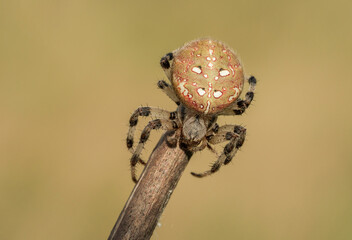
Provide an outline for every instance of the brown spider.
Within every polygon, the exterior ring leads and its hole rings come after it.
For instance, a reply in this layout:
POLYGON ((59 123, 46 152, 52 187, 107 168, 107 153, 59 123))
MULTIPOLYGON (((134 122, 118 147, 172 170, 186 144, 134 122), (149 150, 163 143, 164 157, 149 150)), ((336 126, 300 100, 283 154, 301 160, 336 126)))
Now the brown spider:
POLYGON ((166 55, 161 59, 160 63, 172 85, 162 80, 158 82, 158 87, 168 95, 178 106, 176 112, 170 112, 162 109, 150 107, 139 107, 132 115, 130 119, 130 126, 127 138, 127 146, 133 155, 131 159, 131 172, 133 181, 137 182, 135 168, 137 163, 146 164, 140 157, 141 152, 145 143, 149 137, 151 130, 158 129, 171 130, 173 134, 168 137, 168 144, 176 147, 177 141, 181 148, 191 152, 200 151, 207 147, 216 154, 216 152, 211 145, 229 141, 215 163, 212 165, 211 169, 202 173, 190 173, 194 176, 203 177, 218 171, 221 166, 230 162, 245 140, 246 129, 239 125, 225 125, 220 128, 216 122, 219 115, 242 115, 253 100, 256 81, 254 76, 248 77, 249 89, 243 100, 239 98, 243 88, 245 78, 242 65, 235 52, 223 43, 212 39, 198 39, 186 44, 182 47, 166 55), (139 116, 150 116, 156 119, 149 122, 142 132, 139 143, 134 150, 133 145, 133 138, 139 116))

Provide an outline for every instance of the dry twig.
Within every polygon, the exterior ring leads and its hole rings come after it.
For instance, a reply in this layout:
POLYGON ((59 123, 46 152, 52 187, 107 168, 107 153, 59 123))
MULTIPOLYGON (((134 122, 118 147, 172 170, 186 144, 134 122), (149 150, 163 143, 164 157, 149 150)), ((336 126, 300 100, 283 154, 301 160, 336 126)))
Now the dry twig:
POLYGON ((178 145, 174 148, 170 148, 166 142, 166 137, 168 133, 165 133, 153 151, 147 164, 138 182, 135 186, 109 236, 108 240, 125 240, 150 239, 160 217, 183 172, 187 165, 192 154, 181 149, 178 145))

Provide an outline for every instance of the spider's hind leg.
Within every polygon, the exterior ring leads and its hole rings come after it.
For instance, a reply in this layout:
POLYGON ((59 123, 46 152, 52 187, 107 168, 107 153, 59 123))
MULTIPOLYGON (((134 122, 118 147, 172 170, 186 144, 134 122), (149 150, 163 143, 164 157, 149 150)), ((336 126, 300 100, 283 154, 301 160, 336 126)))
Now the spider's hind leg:
POLYGON ((212 174, 219 170, 221 166, 229 163, 235 155, 237 151, 243 144, 245 139, 246 131, 244 127, 237 125, 226 125, 219 128, 218 133, 212 137, 209 141, 210 144, 217 144, 226 141, 230 141, 225 147, 222 153, 217 160, 211 167, 211 169, 202 173, 198 173, 190 172, 193 176, 201 178, 212 174))

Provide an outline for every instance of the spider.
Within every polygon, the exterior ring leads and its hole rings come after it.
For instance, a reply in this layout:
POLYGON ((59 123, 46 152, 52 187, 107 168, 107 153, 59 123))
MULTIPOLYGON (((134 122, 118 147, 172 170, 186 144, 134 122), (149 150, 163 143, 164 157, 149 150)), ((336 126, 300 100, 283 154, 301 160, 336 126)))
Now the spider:
POLYGON ((168 130, 172 133, 167 138, 168 145, 172 147, 178 143, 181 148, 193 153, 208 148, 217 155, 217 159, 208 171, 201 173, 190 172, 193 176, 201 178, 217 172, 221 166, 230 163, 239 148, 244 144, 246 129, 239 125, 225 125, 220 127, 216 122, 219 115, 242 115, 253 100, 256 83, 256 78, 252 76, 248 77, 249 89, 243 99, 239 98, 243 88, 245 78, 242 64, 235 52, 222 42, 207 38, 192 41, 162 57, 160 63, 171 84, 171 85, 161 79, 157 85, 166 95, 178 105, 177 110, 172 112, 152 107, 139 107, 132 115, 129 122, 130 127, 127 138, 127 147, 133 155, 130 161, 132 180, 136 183, 137 179, 135 170, 137 163, 145 164, 140 155, 145 143, 149 137, 151 130, 159 129, 168 130), (153 118, 142 131, 138 145, 134 148, 134 135, 139 116, 145 117, 149 116, 153 118), (221 154, 216 152, 212 145, 228 141, 221 154))

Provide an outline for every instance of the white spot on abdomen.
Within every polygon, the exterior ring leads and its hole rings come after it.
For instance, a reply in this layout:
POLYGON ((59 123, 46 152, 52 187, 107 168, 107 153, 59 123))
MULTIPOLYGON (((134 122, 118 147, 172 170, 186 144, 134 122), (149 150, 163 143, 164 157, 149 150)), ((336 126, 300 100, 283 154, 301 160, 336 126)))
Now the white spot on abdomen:
POLYGON ((212 97, 211 96, 212 84, 210 81, 208 84, 209 88, 208 89, 208 98, 212 97))
POLYGON ((204 112, 206 114, 207 114, 209 110, 211 104, 209 100, 208 99, 206 108, 204 112))
POLYGON ((202 96, 206 93, 204 89, 200 88, 198 88, 197 91, 200 96, 202 96))
POLYGON ((214 94, 213 94, 215 98, 218 98, 222 96, 224 94, 220 91, 214 91, 214 94))
POLYGON ((227 70, 221 70, 220 72, 220 76, 225 77, 223 76, 227 76, 231 73, 227 70))
POLYGON ((228 101, 230 102, 235 99, 237 99, 238 96, 240 91, 239 89, 235 87, 236 88, 232 88, 235 90, 235 94, 229 97, 228 101))
POLYGON ((181 82, 178 84, 178 88, 180 88, 180 92, 185 96, 188 94, 188 90, 189 89, 185 88, 185 84, 188 82, 181 82))
POLYGON ((192 70, 192 72, 196 72, 194 73, 200 74, 202 72, 200 68, 198 67, 193 67, 192 70))

